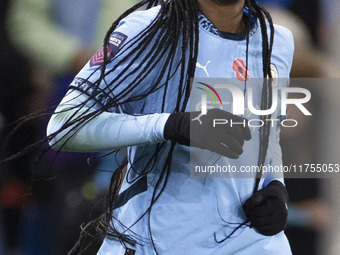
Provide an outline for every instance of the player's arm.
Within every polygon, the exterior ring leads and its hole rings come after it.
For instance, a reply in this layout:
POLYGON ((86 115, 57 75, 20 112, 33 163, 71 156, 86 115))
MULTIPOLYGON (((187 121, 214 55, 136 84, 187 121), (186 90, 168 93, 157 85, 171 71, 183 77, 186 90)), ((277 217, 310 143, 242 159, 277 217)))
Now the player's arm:
MULTIPOLYGON (((243 208, 252 227, 253 227, 260 233, 269 236, 274 235, 284 230, 287 221, 288 211, 287 202, 288 204, 288 193, 283 181, 283 173, 266 173, 262 186, 262 189, 256 192, 244 203, 243 208)), ((271 166, 282 166, 282 157, 281 148, 279 142, 280 127, 278 126, 271 131, 276 133, 274 135, 275 140, 269 143, 268 153, 269 161, 271 166)))
POLYGON ((51 118, 48 125, 47 131, 47 135, 52 137, 49 144, 55 149, 61 149, 65 151, 86 152, 92 152, 115 149, 125 147, 142 144, 159 142, 164 141, 163 134, 164 125, 168 118, 169 114, 165 113, 161 114, 152 114, 136 116, 121 113, 103 112, 94 117, 89 117, 91 114, 96 112, 96 102, 89 101, 86 95, 76 90, 70 90, 60 104, 51 118), (90 119, 81 124, 77 124, 81 118, 86 118, 90 119), (83 106, 86 101, 87 105, 83 106))
MULTIPOLYGON (((123 19, 111 36, 115 43, 110 42, 108 46, 112 54, 109 56, 110 62, 107 67, 107 70, 113 70, 103 81, 99 89, 93 84, 100 78, 100 65, 103 61, 102 56, 102 47, 85 66, 77 76, 66 95, 51 118, 47 130, 50 141, 50 145, 54 148, 69 151, 83 152, 108 150, 130 146, 134 145, 164 141, 162 136, 165 122, 169 114, 154 114, 138 116, 99 110, 105 105, 89 95, 87 88, 91 90, 91 93, 105 93, 105 89, 110 90, 105 83, 115 78, 126 67, 128 60, 118 66, 115 65, 129 53, 128 49, 134 41, 137 35, 147 27, 157 14, 156 10, 148 15, 144 15, 143 12, 136 12, 123 19)), ((128 87, 128 81, 118 84, 114 92, 105 94, 106 98, 108 95, 111 99, 128 87)), ((152 82, 149 80, 138 87, 138 93, 145 92, 152 82)), ((120 100, 126 100, 126 98, 120 100)))
MULTIPOLYGON (((281 172, 266 172, 263 177, 264 178, 262 186, 260 190, 256 192, 244 203, 243 208, 252 227, 254 227, 256 231, 264 235, 271 236, 279 233, 285 228, 287 221, 288 213, 288 209, 287 205, 288 201, 288 193, 284 184, 283 173, 281 172)), ((279 125, 271 129, 272 135, 272 139, 269 143, 267 154, 267 160, 271 166, 282 166, 282 153, 280 145, 280 125, 279 125)))
POLYGON ((84 152, 91 152, 109 150, 143 144, 161 142, 167 140, 173 141, 183 145, 197 147, 203 149, 207 149, 230 158, 236 158, 243 152, 242 147, 245 141, 251 138, 249 128, 235 126, 228 128, 217 128, 213 131, 212 124, 214 118, 232 119, 237 122, 241 122, 241 118, 230 113, 217 109, 209 111, 206 116, 202 116, 202 126, 197 120, 193 120, 195 116, 199 116, 198 112, 165 113, 140 115, 133 115, 121 113, 109 112, 103 112, 96 114, 99 106, 97 102, 90 100, 86 94, 71 88, 54 113, 49 122, 47 130, 47 134, 50 138, 50 145, 55 149, 67 151, 84 152), (85 122, 79 120, 86 118, 85 122))
MULTIPOLYGON (((287 205, 288 199, 288 193, 284 184, 283 173, 270 173, 265 175, 261 190, 256 192, 244 203, 243 208, 251 224, 259 233, 270 236, 278 233, 284 230, 287 221, 288 211, 287 205)), ((273 50, 279 57, 280 61, 278 61, 280 73, 280 77, 285 79, 279 79, 280 83, 285 83, 284 86, 288 86, 289 81, 288 79, 292 64, 294 49, 294 42, 292 34, 288 29, 280 26, 275 26, 275 42, 273 50)), ((272 128, 271 132, 275 132, 269 145, 267 157, 269 158, 268 162, 273 166, 282 166, 282 154, 280 144, 280 125, 275 128, 272 128)))
MULTIPOLYGON (((168 113, 137 115, 104 111, 100 111, 100 105, 88 96, 83 87, 97 93, 94 83, 99 78, 100 70, 96 65, 100 59, 100 54, 88 63, 78 76, 82 82, 74 84, 60 104, 49 123, 47 132, 50 139, 50 144, 53 148, 71 151, 96 151, 109 150, 136 145, 159 142, 169 140, 187 146, 192 146, 213 151, 227 157, 236 158, 241 154, 244 141, 250 139, 250 129, 236 126, 224 129, 220 128, 212 129, 213 119, 232 119, 240 122, 240 118, 230 113, 220 110, 208 111, 207 115, 202 117, 202 126, 196 121, 192 121, 191 113, 168 113), (194 131, 190 137, 190 125, 194 131), (90 77, 87 81, 86 77, 90 77)), ((128 47, 124 48, 138 32, 145 27, 150 20, 145 22, 144 27, 137 27, 144 18, 142 12, 137 12, 124 20, 111 37, 119 38, 119 45, 112 45, 112 52, 118 52, 118 55, 112 56, 112 61, 108 67, 112 71, 103 83, 115 79, 128 63, 126 62, 116 67, 115 61, 128 53, 128 47)), ((119 97, 118 95, 126 95, 125 90, 129 85, 127 80, 121 83, 111 85, 116 88, 106 94, 122 104, 130 100, 124 96, 119 97)), ((149 91, 153 83, 152 76, 157 78, 157 70, 153 70, 156 74, 149 74, 150 79, 143 80, 143 84, 133 91, 141 98, 141 94, 158 93, 149 91)), ((106 84, 102 84, 99 89, 105 92, 106 84)), ((193 113, 193 118, 197 117, 200 113, 193 113)))

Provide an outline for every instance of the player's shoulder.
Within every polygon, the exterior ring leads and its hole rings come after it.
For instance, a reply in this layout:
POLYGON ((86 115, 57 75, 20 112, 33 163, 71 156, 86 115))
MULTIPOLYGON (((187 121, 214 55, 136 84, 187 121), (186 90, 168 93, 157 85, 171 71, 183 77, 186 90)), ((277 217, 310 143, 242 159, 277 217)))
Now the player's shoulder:
POLYGON ((288 49, 293 50, 294 48, 294 40, 292 32, 287 28, 281 25, 275 24, 274 25, 274 34, 275 36, 274 43, 276 40, 277 44, 284 45, 285 47, 286 48, 290 48, 288 49))
POLYGON ((160 9, 160 6, 156 6, 147 10, 139 10, 132 13, 127 16, 120 21, 118 25, 113 34, 113 35, 119 33, 123 35, 127 38, 126 43, 130 41, 134 38, 139 35, 156 19, 160 9))
POLYGON ((293 60, 294 52, 294 40, 292 32, 287 28, 281 25, 274 24, 274 41, 272 55, 272 61, 274 66, 280 77, 289 77, 290 72, 293 60))
POLYGON ((293 35, 291 31, 286 27, 281 25, 275 24, 274 23, 274 28, 276 35, 277 36, 281 37, 283 39, 288 40, 286 39, 290 40, 293 40, 293 35))
POLYGON ((145 27, 149 25, 157 16, 160 10, 160 6, 156 6, 146 10, 139 10, 132 13, 126 17, 122 19, 118 25, 118 28, 123 26, 130 25, 136 26, 139 27, 145 27))

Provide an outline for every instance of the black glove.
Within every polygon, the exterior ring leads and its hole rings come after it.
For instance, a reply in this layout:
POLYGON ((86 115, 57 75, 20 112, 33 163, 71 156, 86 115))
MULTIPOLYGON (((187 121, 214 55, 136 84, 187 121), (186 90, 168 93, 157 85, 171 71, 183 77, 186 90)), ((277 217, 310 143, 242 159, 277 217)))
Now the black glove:
POLYGON ((285 187, 281 182, 277 181, 272 181, 268 186, 263 189, 256 192, 243 204, 243 208, 251 224, 251 227, 253 227, 260 233, 267 236, 271 236, 276 234, 280 232, 285 228, 287 220, 288 212, 287 201, 288 203, 288 195, 287 191, 285 187))
POLYGON ((220 109, 213 109, 208 111, 206 115, 200 115, 200 112, 180 112, 171 114, 165 125, 164 134, 165 139, 177 142, 183 145, 196 147, 209 150, 230 158, 238 158, 240 154, 242 154, 243 150, 242 148, 245 140, 251 140, 251 133, 247 124, 247 120, 220 109), (226 124, 219 124, 214 126, 214 119, 225 120, 229 122, 226 124), (230 125, 232 121, 234 125, 230 125))

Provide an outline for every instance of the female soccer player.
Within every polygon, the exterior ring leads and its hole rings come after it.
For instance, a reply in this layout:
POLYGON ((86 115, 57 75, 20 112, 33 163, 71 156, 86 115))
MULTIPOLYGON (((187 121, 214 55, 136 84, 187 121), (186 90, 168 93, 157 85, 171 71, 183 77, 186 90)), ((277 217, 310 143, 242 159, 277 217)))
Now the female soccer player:
POLYGON ((214 109, 201 116, 196 112, 190 111, 189 102, 192 98, 190 78, 239 78, 238 87, 247 94, 247 81, 251 78, 263 78, 262 88, 254 95, 261 109, 270 109, 272 92, 271 79, 273 75, 288 78, 290 70, 293 52, 293 39, 291 33, 283 27, 273 25, 269 14, 254 0, 169 0, 163 1, 145 0, 122 15, 112 26, 108 32, 104 44, 75 78, 66 95, 56 110, 48 125, 48 138, 52 147, 58 150, 86 152, 126 149, 127 157, 112 177, 106 213, 99 219, 86 225, 78 242, 70 253, 79 254, 86 250, 88 237, 102 234, 106 236, 98 254, 224 254, 291 254, 288 242, 283 232, 287 216, 287 194, 282 177, 267 177, 254 173, 253 178, 190 178, 190 164, 200 163, 204 159, 216 158, 219 165, 231 165, 239 167, 243 165, 280 165, 279 128, 273 128, 270 121, 259 129, 252 130, 246 125, 219 128, 212 130, 210 126, 215 118, 246 123, 244 116, 237 116, 226 110, 214 109), (146 10, 134 11, 144 5, 146 10))

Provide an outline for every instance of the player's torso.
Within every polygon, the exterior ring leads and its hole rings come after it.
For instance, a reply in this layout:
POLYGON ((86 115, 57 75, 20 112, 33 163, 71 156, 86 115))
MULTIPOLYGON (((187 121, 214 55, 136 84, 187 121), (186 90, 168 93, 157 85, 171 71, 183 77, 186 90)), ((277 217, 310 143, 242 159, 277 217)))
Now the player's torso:
MULTIPOLYGON (((211 179, 199 178, 190 178, 190 164, 198 164, 190 160, 190 148, 177 145, 174 151, 170 174, 163 192, 153 207, 150 219, 150 225, 155 243, 161 254, 165 252, 169 254, 181 254, 181 250, 189 254, 207 249, 217 250, 222 246, 215 241, 221 240, 233 231, 237 225, 241 223, 246 219, 242 210, 242 204, 252 191, 254 182, 254 178, 246 179, 224 178, 211 179), (196 247, 197 250, 190 250, 186 244, 196 247)), ((259 30, 255 31, 250 38, 248 56, 246 52, 246 40, 232 40, 220 37, 208 31, 204 27, 200 27, 199 53, 196 68, 195 78, 234 78, 237 86, 243 90, 244 86, 245 65, 248 59, 249 78, 263 78, 262 57, 262 38, 259 30)), ((167 152, 165 148, 154 168, 144 179, 146 190, 127 201, 124 208, 119 208, 116 213, 120 219, 132 224, 131 219, 137 219, 148 207, 157 181, 162 171, 167 152)), ((238 165, 242 162, 246 165, 256 165, 258 157, 258 147, 259 138, 256 132, 251 145, 247 146, 242 160, 236 161, 226 159, 221 163, 238 165)), ((288 61, 281 57, 277 45, 273 54, 273 70, 276 75, 280 74, 284 77, 288 77, 288 61)), ((143 106, 143 113, 158 112, 163 99, 161 89, 159 92, 149 96, 143 106)), ((134 147, 133 157, 141 160, 149 158, 154 151, 155 145, 134 147)), ((170 107, 176 104, 177 83, 178 77, 174 76, 169 88, 166 104, 170 107)), ((206 159, 215 163, 219 156, 213 153, 196 150, 198 161, 206 159)), ((142 232, 144 237, 149 237, 147 225, 147 219, 143 219, 139 224, 134 225, 133 230, 142 232)), ((258 89, 254 97, 257 105, 259 103, 262 90, 258 89)), ((246 229, 242 228, 233 235, 234 239, 246 229)), ((123 183, 122 190, 128 189, 132 184, 123 183)), ((190 101, 187 109, 190 110, 190 101)), ((135 176, 132 172, 131 178, 135 176)))

